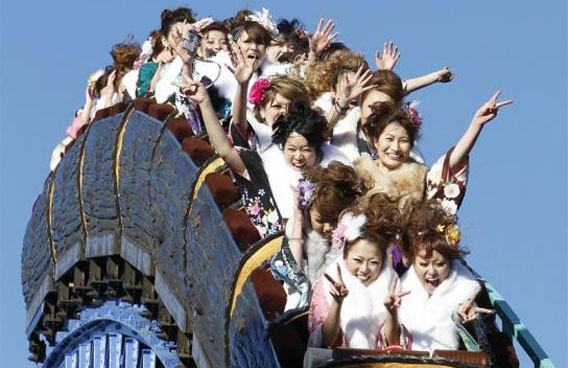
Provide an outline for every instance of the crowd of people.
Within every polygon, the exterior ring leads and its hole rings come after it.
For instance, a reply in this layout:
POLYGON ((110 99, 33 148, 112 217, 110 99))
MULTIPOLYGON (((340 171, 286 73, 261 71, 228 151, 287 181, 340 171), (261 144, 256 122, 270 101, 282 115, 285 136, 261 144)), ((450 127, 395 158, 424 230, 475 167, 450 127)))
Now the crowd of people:
POLYGON ((85 130, 99 109, 141 97, 154 97, 158 103, 171 103, 185 118, 196 136, 207 134, 211 145, 230 167, 242 196, 243 207, 262 237, 283 231, 287 234, 281 250, 270 261, 271 274, 282 282, 287 295, 286 310, 309 306, 310 346, 390 349, 395 348, 431 351, 435 349, 483 348, 483 316, 494 312, 474 304, 481 285, 461 260, 467 252, 461 247, 457 212, 465 196, 469 155, 484 126, 495 118, 499 109, 513 101, 499 101, 499 91, 478 109, 462 137, 428 169, 416 148, 422 131, 422 118, 414 103, 406 101, 409 93, 436 83, 451 83, 454 73, 446 67, 418 78, 403 79, 393 71, 401 54, 395 44, 386 42, 376 54, 373 69, 363 56, 337 40, 334 21, 321 19, 314 31, 305 30, 297 19, 275 21, 266 8, 259 11, 242 10, 230 19, 197 18, 189 7, 162 11, 160 29, 153 30, 141 48, 134 42, 117 43, 111 50, 113 64, 88 76, 84 104, 67 130, 67 137, 57 146, 52 158, 52 170, 67 146, 85 130))

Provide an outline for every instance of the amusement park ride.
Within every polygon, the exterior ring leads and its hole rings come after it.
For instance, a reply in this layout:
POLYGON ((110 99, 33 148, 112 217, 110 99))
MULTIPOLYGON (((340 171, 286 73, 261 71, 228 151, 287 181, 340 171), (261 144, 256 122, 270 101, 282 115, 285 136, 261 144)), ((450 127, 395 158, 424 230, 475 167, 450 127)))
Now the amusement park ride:
POLYGON ((493 357, 484 352, 450 351, 421 352, 411 351, 388 352, 341 349, 307 349, 307 309, 294 310, 283 313, 286 297, 282 287, 266 269, 266 261, 279 250, 283 240, 283 233, 262 239, 240 207, 240 198, 226 163, 214 153, 206 135, 194 137, 186 120, 178 117, 172 106, 156 104, 152 99, 138 99, 98 111, 95 119, 69 149, 55 171, 48 176, 43 191, 35 202, 25 235, 22 257, 22 279, 26 308, 26 332, 29 342, 29 359, 49 367, 296 367, 475 367, 502 366, 500 362, 517 360, 510 340, 515 338, 537 367, 554 367, 546 354, 507 303, 491 285, 484 281, 486 303, 496 310, 502 331, 495 329, 492 345, 493 357))

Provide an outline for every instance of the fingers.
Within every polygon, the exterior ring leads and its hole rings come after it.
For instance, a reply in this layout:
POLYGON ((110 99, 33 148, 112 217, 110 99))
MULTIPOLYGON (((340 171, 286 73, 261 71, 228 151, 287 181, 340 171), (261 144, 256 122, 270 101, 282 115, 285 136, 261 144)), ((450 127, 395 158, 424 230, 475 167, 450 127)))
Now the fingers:
POLYGON ((478 295, 479 291, 475 291, 477 292, 474 292, 465 304, 466 308, 469 310, 473 304, 478 295))
POLYGON ((397 294, 397 297, 401 298, 411 293, 411 290, 408 290, 397 294))
POLYGON ((338 263, 337 265, 337 269, 339 282, 342 284, 344 284, 342 276, 341 269, 338 263))
POLYGON ((322 16, 319 21, 317 26, 315 34, 316 33, 320 33, 321 31, 321 29, 323 25, 324 20, 322 16))
POLYGON ((391 282, 390 288, 390 292, 391 294, 395 294, 399 278, 397 274, 396 273, 391 282))
POLYGON ((326 277, 326 278, 332 285, 332 286, 336 284, 336 282, 329 274, 325 273, 324 272, 324 277, 326 277))
POLYGON ((495 105, 495 109, 496 107, 497 109, 503 106, 504 106, 508 105, 513 104, 514 101, 510 99, 508 100, 507 100, 500 102, 495 105))
POLYGON ((490 315, 495 313, 495 311, 494 310, 483 308, 478 307, 474 308, 474 310, 475 313, 488 314, 490 315))
POLYGON ((330 32, 334 29, 335 25, 332 19, 329 19, 323 31, 323 34, 327 36, 330 34, 332 33, 330 32))

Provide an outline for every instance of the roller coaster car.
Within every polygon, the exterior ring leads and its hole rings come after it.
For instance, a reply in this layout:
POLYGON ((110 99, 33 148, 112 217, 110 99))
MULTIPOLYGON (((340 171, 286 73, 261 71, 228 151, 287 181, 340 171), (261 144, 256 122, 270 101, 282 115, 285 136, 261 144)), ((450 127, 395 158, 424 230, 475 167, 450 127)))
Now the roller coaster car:
MULTIPOLYGON (((75 360, 108 362, 121 358, 125 366, 276 367, 426 367, 486 367, 491 362, 485 353, 449 352, 438 351, 431 357, 418 352, 359 351, 344 349, 307 349, 307 309, 284 311, 286 296, 283 289, 266 268, 267 260, 280 249, 283 239, 282 232, 262 239, 241 207, 239 194, 225 162, 215 154, 206 136, 194 136, 185 119, 177 117, 171 105, 157 105, 152 99, 138 99, 128 105, 120 104, 98 112, 97 118, 76 141, 45 183, 43 192, 36 201, 26 231, 22 256, 22 284, 27 313, 26 331, 30 344, 30 358, 51 367, 67 366, 65 362, 75 360)), ((511 347, 510 340, 495 329, 494 352, 502 355, 496 347, 511 347)), ((494 292, 490 291, 485 302, 501 311, 494 292)), ((511 350, 512 361, 516 360, 515 352, 511 350)))

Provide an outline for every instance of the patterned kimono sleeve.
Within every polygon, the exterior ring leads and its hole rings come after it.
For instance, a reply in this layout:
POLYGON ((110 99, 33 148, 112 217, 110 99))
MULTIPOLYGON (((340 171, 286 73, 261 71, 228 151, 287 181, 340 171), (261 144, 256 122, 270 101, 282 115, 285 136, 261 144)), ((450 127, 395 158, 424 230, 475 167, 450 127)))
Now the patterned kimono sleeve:
POLYGON ((287 294, 286 310, 304 307, 308 305, 309 299, 309 285, 307 277, 301 268, 296 262, 289 247, 287 237, 283 243, 281 249, 270 261, 270 269, 275 279, 284 282, 284 288, 287 294))
POLYGON ((313 286, 309 312, 308 327, 310 334, 308 342, 308 346, 313 347, 323 347, 323 332, 322 327, 329 313, 331 307, 326 298, 326 291, 323 285, 323 281, 320 279, 313 286))
POLYGON ((400 324, 400 329, 399 344, 397 345, 389 344, 386 338, 384 329, 385 325, 383 324, 380 328, 380 332, 377 337, 377 342, 376 349, 381 350, 395 351, 404 350, 412 350, 412 337, 404 325, 400 324))
POLYGON ((452 215, 456 214, 465 196, 469 170, 469 158, 466 157, 454 167, 450 169, 450 156, 454 148, 453 146, 449 151, 435 162, 427 174, 426 198, 431 199, 437 199, 448 213, 452 215))

